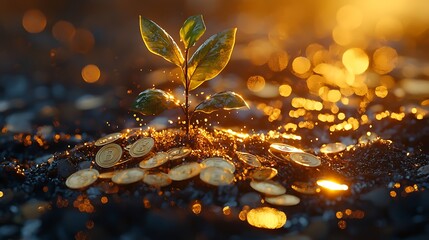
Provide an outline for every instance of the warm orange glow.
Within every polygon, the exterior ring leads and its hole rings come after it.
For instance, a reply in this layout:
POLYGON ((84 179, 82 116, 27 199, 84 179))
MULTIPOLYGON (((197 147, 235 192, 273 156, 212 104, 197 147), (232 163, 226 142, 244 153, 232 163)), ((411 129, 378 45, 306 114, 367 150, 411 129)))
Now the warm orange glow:
POLYGON ((73 50, 77 52, 82 53, 84 54, 89 52, 93 47, 95 43, 95 40, 93 34, 89 31, 85 29, 77 29, 74 35, 73 36, 71 44, 73 50))
POLYGON ((284 97, 288 97, 292 92, 292 90, 291 86, 290 86, 286 84, 282 85, 279 86, 279 91, 280 95, 284 97))
POLYGON ((273 229, 277 229, 283 227, 286 222, 287 218, 285 213, 279 210, 273 208, 267 207, 260 207, 262 208, 257 208, 250 210, 247 214, 247 220, 249 224, 253 226, 258 228, 273 229))
POLYGON ((344 191, 348 190, 348 186, 347 185, 338 183, 334 181, 328 180, 319 180, 316 182, 319 186, 332 191, 344 191))
POLYGON ((1 199, 4 195, 3 191, 0 191, 0 197, 1 199))
POLYGON ((22 20, 22 24, 25 30, 30 33, 38 33, 42 32, 45 28, 47 24, 47 20, 44 14, 39 10, 35 9, 32 9, 25 12, 22 20))
POLYGON ((268 62, 268 65, 271 70, 275 72, 279 72, 285 69, 287 69, 286 68, 288 64, 289 58, 288 54, 284 51, 279 51, 272 54, 268 62))
POLYGON ((98 66, 91 64, 89 64, 84 67, 81 72, 82 77, 86 83, 93 83, 98 81, 100 77, 101 74, 99 69, 98 66))
POLYGON ((247 81, 247 85, 248 89, 254 92, 258 92, 262 90, 265 86, 265 81, 264 77, 258 75, 256 76, 251 76, 247 81))
POLYGON ((59 40, 59 41, 68 43, 71 42, 72 39, 75 34, 76 31, 75 28, 72 23, 65 21, 59 21, 57 22, 56 22, 52 29, 52 33, 55 39, 59 40))
POLYGON ((365 51, 359 48, 351 48, 344 52, 343 56, 342 57, 342 61, 347 70, 354 74, 360 74, 364 73, 367 69, 369 65, 369 60, 368 56, 365 52, 365 51))
POLYGON ((201 213, 202 209, 202 205, 198 202, 197 202, 193 204, 191 208, 193 213, 197 215, 201 213))
POLYGON ((304 57, 298 57, 294 59, 292 63, 292 67, 293 71, 297 73, 298 74, 303 74, 309 71, 311 66, 311 63, 309 59, 304 57))

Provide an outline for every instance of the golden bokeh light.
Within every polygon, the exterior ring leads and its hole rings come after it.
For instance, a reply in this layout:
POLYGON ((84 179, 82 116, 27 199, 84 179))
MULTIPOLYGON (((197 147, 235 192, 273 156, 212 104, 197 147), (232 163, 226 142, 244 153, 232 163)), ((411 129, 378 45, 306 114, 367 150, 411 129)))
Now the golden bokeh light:
POLYGON ((359 48, 352 48, 345 51, 342 57, 342 62, 346 68, 347 70, 356 75, 364 73, 367 69, 369 65, 369 60, 368 56, 365 52, 365 51, 359 48))
POLYGON ((88 53, 93 47, 95 43, 95 40, 93 34, 89 31, 85 29, 77 29, 74 35, 73 36, 71 44, 74 51, 81 53, 88 53))
POLYGON ((396 67, 398 60, 398 55, 396 50, 390 47, 388 47, 384 46, 376 50, 373 55, 373 70, 378 73, 381 74, 386 74, 390 72, 396 67))
POLYGON ((282 85, 280 85, 279 88, 279 94, 284 97, 286 97, 290 96, 291 92, 292 94, 292 89, 290 85, 284 84, 282 85))
POLYGON ((344 184, 337 183, 336 181, 321 179, 316 182, 318 186, 322 187, 328 190, 335 191, 344 191, 348 190, 348 186, 344 184))
POLYGON ((286 222, 287 218, 285 213, 281 211, 274 208, 266 207, 260 207, 262 208, 257 208, 250 210, 247 214, 246 218, 248 222, 250 225, 258 228, 271 229, 277 229, 283 227, 286 222))
POLYGON ((99 68, 98 67, 98 66, 91 64, 89 64, 82 68, 81 74, 84 81, 88 83, 93 83, 98 81, 100 77, 101 73, 99 68))
POLYGON ((289 59, 287 52, 283 51, 278 51, 274 53, 273 53, 268 61, 268 65, 271 70, 275 72, 279 72, 283 70, 287 67, 289 59))
POLYGON ((382 40, 399 40, 402 38, 403 32, 403 25, 401 21, 399 19, 390 17, 385 17, 380 19, 377 23, 375 27, 375 36, 382 40))
POLYGON ((337 11, 336 17, 338 25, 343 28, 346 29, 352 30, 357 28, 362 24, 363 18, 362 12, 355 6, 351 5, 346 5, 342 7, 337 11))
POLYGON ((62 21, 62 20, 55 23, 52 29, 52 33, 55 39, 56 39, 59 41, 67 43, 71 42, 71 41, 75 34, 76 30, 72 23, 66 21, 62 21))
POLYGON ((247 85, 248 89, 254 92, 258 92, 262 90, 265 86, 265 81, 264 77, 263 77, 259 75, 257 75, 249 77, 247 81, 247 85))
POLYGON ((258 39, 253 41, 248 44, 246 51, 248 57, 253 64, 259 66, 263 65, 268 62, 271 56, 272 52, 272 46, 269 41, 265 40, 258 39))
POLYGON ((309 59, 304 57, 298 57, 294 59, 292 63, 292 68, 295 73, 299 74, 303 74, 307 73, 310 69, 311 67, 311 63, 309 59))
POLYGON ((22 20, 22 24, 25 30, 30 33, 38 33, 42 32, 45 28, 47 24, 47 20, 45 15, 40 10, 36 9, 32 9, 25 12, 22 20))
POLYGON ((377 97, 381 98, 385 98, 387 96, 388 92, 387 88, 384 86, 379 86, 375 88, 375 93, 377 97))

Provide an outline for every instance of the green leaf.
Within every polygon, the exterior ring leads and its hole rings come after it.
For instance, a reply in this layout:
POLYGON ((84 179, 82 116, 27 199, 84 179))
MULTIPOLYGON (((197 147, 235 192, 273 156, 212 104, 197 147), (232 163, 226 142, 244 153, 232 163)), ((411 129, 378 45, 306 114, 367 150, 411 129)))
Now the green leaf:
POLYGON ((170 35, 163 29, 154 22, 139 16, 140 20, 140 30, 142 38, 145 44, 149 51, 153 53, 162 57, 168 61, 180 67, 181 67, 184 62, 184 58, 178 46, 170 35))
POLYGON ((237 29, 233 28, 219 33, 212 36, 203 43, 197 50, 193 55, 189 61, 188 66, 188 77, 190 80, 190 90, 196 89, 200 85, 204 82, 213 78, 217 76, 224 68, 230 59, 235 42, 235 37, 237 29))
POLYGON ((165 110, 174 108, 179 106, 179 105, 175 98, 170 94, 158 89, 147 89, 139 94, 137 98, 133 104, 131 109, 140 113, 144 115, 157 115, 161 113, 165 110))
POLYGON ((221 109, 228 110, 237 109, 245 107, 249 108, 247 103, 245 101, 241 96, 234 92, 228 91, 224 92, 217 93, 213 95, 199 104, 195 109, 195 112, 203 112, 208 114, 218 110, 223 110, 221 109))
POLYGON ((190 48, 190 47, 194 46, 195 42, 203 35, 206 29, 206 27, 204 23, 202 15, 198 15, 196 16, 192 16, 187 19, 180 30, 180 37, 183 42, 186 49, 190 48))

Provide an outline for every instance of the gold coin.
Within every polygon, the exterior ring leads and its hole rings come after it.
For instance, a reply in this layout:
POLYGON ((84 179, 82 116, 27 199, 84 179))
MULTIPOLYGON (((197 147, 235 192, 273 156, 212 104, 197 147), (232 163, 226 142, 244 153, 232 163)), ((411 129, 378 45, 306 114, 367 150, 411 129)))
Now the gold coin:
POLYGON ((139 168, 129 168, 131 169, 127 169, 116 172, 114 176, 113 174, 112 180, 114 183, 119 184, 129 184, 137 182, 143 179, 143 178, 145 174, 144 170, 143 170, 139 168))
POLYGON ((280 153, 273 151, 272 152, 270 148, 268 151, 268 152, 270 155, 278 160, 283 161, 287 160, 288 159, 284 158, 284 155, 279 155, 280 153))
POLYGON ((72 189, 77 189, 84 188, 90 185, 96 181, 99 175, 99 172, 95 169, 82 169, 72 174, 67 178, 66 182, 66 186, 72 189))
POLYGON ((133 157, 141 157, 146 155, 151 151, 154 146, 155 143, 153 138, 149 137, 145 137, 143 138, 142 138, 133 143, 129 150, 130 155, 133 157))
POLYGON ((302 150, 293 146, 287 144, 279 143, 274 143, 270 145, 270 149, 273 151, 285 153, 302 152, 303 152, 302 150))
POLYGON ((296 197, 297 196, 286 194, 282 194, 284 195, 265 197, 265 201, 269 203, 274 205, 285 206, 292 206, 296 205, 300 203, 300 198, 296 197))
POLYGON ((168 172, 168 176, 173 180, 176 181, 180 181, 184 180, 189 179, 199 174, 201 170, 201 165, 196 162, 189 162, 180 165, 173 168, 168 172))
POLYGON ((303 153, 291 153, 290 155, 290 159, 296 163, 303 166, 310 167, 316 167, 320 165, 321 164, 321 160, 317 157, 312 154, 301 152, 303 153))
POLYGON ((232 183, 234 179, 234 176, 229 170, 217 167, 207 167, 203 169, 202 169, 200 173, 200 179, 205 182, 212 185, 218 186, 223 185, 227 185, 232 183))
POLYGON ((139 167, 145 169, 149 169, 157 167, 167 162, 168 160, 168 154, 165 152, 158 152, 151 157, 142 161, 139 163, 139 167))
POLYGON ((217 167, 229 170, 232 174, 233 173, 235 172, 235 168, 234 164, 230 161, 220 157, 210 157, 212 158, 207 158, 201 162, 201 166, 202 168, 211 167, 217 167))
POLYGON ((247 164, 253 167, 261 167, 261 164, 259 160, 258 161, 258 157, 252 154, 244 152, 236 151, 237 156, 239 160, 246 164, 247 164))
POLYGON ((291 188, 297 192, 304 194, 315 194, 320 192, 320 188, 313 184, 305 182, 294 182, 291 186, 291 188))
POLYGON ((168 174, 161 172, 150 172, 144 175, 143 182, 151 186, 158 187, 164 187, 170 185, 172 181, 168 175, 168 174))
POLYGON ((192 151, 192 149, 188 147, 175 147, 177 148, 172 148, 167 151, 167 152, 169 156, 169 160, 174 160, 184 158, 189 155, 192 151))
POLYGON ((255 190, 262 193, 273 196, 281 195, 285 193, 287 191, 286 190, 280 183, 272 181, 273 180, 267 180, 263 181, 252 181, 250 182, 250 186, 255 190))
POLYGON ((108 172, 100 173, 98 177, 100 179, 111 179, 116 172, 115 171, 112 171, 108 172))
POLYGON ((344 151, 346 149, 346 145, 340 142, 335 142, 337 143, 333 143, 323 144, 320 149, 320 152, 327 154, 334 153, 336 153, 344 151))
POLYGON ((260 168, 254 169, 251 173, 251 178, 255 180, 260 181, 269 180, 276 176, 278 172, 275 168, 267 167, 262 167, 260 168))
POLYGON ((121 133, 112 133, 98 139, 95 143, 96 146, 101 146, 105 145, 109 143, 111 143, 123 137, 123 134, 121 133))
POLYGON ((102 147, 97 153, 95 159, 95 163, 96 161, 97 165, 103 168, 109 168, 115 165, 120 159, 122 155, 122 148, 117 144, 112 143, 102 147))

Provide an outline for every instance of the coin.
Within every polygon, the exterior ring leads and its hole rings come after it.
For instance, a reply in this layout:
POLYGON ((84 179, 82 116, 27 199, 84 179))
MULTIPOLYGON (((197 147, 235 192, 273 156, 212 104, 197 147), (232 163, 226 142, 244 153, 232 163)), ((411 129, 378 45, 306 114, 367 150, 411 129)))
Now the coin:
POLYGON ((265 197, 265 201, 269 203, 274 205, 285 206, 292 206, 296 205, 300 203, 300 199, 297 197, 293 195, 285 194, 277 196, 275 196, 265 197))
POLYGON ((320 149, 320 152, 327 154, 334 153, 336 153, 344 151, 346 149, 346 145, 340 142, 335 142, 337 143, 333 143, 323 144, 320 149))
POLYGON ((147 159, 143 160, 139 163, 139 167, 145 169, 149 169, 157 167, 167 162, 168 160, 168 154, 165 152, 157 152, 157 153, 153 155, 153 156, 147 159))
POLYGON ((192 151, 192 149, 188 147, 176 147, 168 150, 167 152, 169 156, 169 160, 174 160, 184 158, 189 155, 192 151))
POLYGON ((275 151, 285 153, 302 152, 303 152, 302 150, 293 146, 287 144, 279 143, 274 143, 270 145, 270 149, 273 151, 275 151))
POLYGON ((263 167, 255 169, 251 172, 251 173, 250 177, 255 180, 260 181, 268 180, 271 179, 276 176, 278 172, 275 168, 267 167, 263 167))
POLYGON ((201 165, 196 162, 189 162, 180 165, 173 168, 168 172, 168 176, 173 180, 176 181, 180 181, 184 180, 189 179, 199 174, 201 170, 201 165))
POLYGON ((207 167, 203 169, 202 169, 200 173, 200 179, 205 182, 212 185, 218 186, 231 184, 234 179, 234 176, 229 170, 217 167, 207 167))
POLYGON ((290 155, 290 159, 296 163, 303 166, 310 167, 316 167, 320 165, 321 164, 321 160, 317 157, 312 154, 306 153, 300 152, 302 153, 291 153, 290 155))
POLYGON ((254 155, 249 153, 237 151, 236 152, 238 159, 244 163, 253 167, 261 167, 261 164, 257 157, 257 156, 254 155))
POLYGON ((105 145, 109 143, 111 143, 123 137, 123 134, 121 133, 113 133, 109 134, 96 140, 95 145, 97 146, 101 146, 105 145))
POLYGON ((150 172, 146 173, 143 179, 143 182, 151 186, 158 187, 164 187, 170 185, 172 181, 168 175, 168 174, 161 172, 150 172))
POLYGON ((114 176, 112 177, 112 181, 117 184, 129 184, 137 182, 143 179, 143 178, 145 174, 144 170, 143 170, 139 168, 129 168, 131 169, 127 169, 116 172, 114 176))
POLYGON ((141 157, 146 155, 151 151, 154 146, 155 143, 153 138, 149 137, 144 137, 140 139, 133 143, 129 150, 130 155, 133 157, 141 157))
POLYGON ((100 173, 98 177, 100 179, 111 179, 116 172, 115 171, 112 171, 108 172, 100 173))
POLYGON ((72 189, 77 189, 84 188, 90 185, 96 181, 99 175, 99 172, 95 169, 82 169, 72 174, 67 178, 66 182, 66 186, 72 189))
POLYGON ((287 191, 286 190, 280 183, 272 181, 273 180, 267 180, 263 181, 252 181, 250 182, 250 186, 255 190, 262 193, 273 196, 281 195, 285 193, 287 191))
POLYGON ((102 147, 97 153, 95 159, 95 163, 96 161, 97 165, 103 168, 109 168, 115 165, 120 159, 122 155, 122 149, 118 144, 112 143, 102 147))
POLYGON ((218 167, 229 170, 232 174, 233 173, 235 172, 235 168, 234 164, 230 161, 220 157, 210 157, 212 158, 207 158, 201 162, 201 166, 202 168, 211 167, 218 167))
POLYGON ((272 149, 268 149, 268 152, 270 155, 278 160, 283 161, 288 160, 286 159, 282 156, 278 155, 280 153, 273 151, 270 150, 272 149))
POLYGON ((320 192, 320 188, 313 184, 305 182, 294 182, 291 186, 291 188, 297 192, 304 194, 315 194, 320 192))

